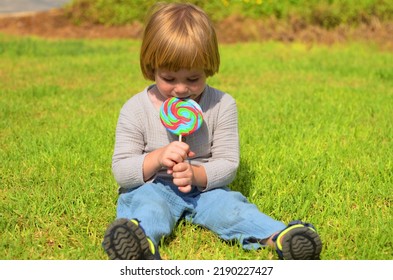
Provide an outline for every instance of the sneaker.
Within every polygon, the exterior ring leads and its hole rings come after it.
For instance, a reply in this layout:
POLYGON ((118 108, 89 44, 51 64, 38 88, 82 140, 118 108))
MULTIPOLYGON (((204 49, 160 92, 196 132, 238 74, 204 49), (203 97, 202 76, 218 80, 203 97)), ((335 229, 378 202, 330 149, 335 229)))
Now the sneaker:
POLYGON ((275 247, 280 259, 289 260, 319 260, 322 247, 322 243, 319 236, 316 231, 315 227, 311 224, 296 220, 298 221, 291 221, 286 228, 277 234, 273 238, 273 242, 274 240, 276 245, 275 247))
POLYGON ((161 259, 158 250, 152 241, 146 236, 144 231, 137 220, 130 220, 123 218, 114 221, 108 228, 105 233, 103 244, 103 247, 110 259, 115 260, 150 260, 161 259))

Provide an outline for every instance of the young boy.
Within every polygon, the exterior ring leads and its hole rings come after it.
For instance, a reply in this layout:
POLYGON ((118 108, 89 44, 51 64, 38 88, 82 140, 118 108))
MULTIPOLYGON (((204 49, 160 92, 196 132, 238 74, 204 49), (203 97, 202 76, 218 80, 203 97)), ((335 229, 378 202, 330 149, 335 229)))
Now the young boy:
POLYGON ((299 221, 292 222, 287 226, 262 213, 241 194, 230 190, 228 186, 235 177, 239 162, 239 148, 237 110, 235 101, 231 96, 206 84, 206 79, 218 72, 220 61, 216 35, 213 24, 203 10, 191 4, 159 4, 154 7, 146 24, 141 48, 140 63, 144 77, 156 82, 127 101, 121 110, 117 126, 112 168, 115 178, 120 186, 117 210, 117 218, 108 228, 104 237, 103 246, 110 259, 160 259, 158 245, 161 238, 170 234, 178 221, 182 218, 211 230, 224 240, 238 240, 245 249, 255 249, 268 245, 276 248, 281 259, 319 259, 322 246, 320 239, 313 226, 299 221), (159 111, 163 102, 170 97, 195 100, 202 107, 204 122, 200 129, 180 142, 160 122, 159 111))

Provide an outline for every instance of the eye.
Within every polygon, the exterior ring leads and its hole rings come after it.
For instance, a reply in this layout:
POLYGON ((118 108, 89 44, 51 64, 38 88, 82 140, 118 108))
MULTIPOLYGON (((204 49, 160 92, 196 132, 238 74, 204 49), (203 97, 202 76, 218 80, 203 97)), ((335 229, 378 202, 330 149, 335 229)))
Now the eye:
POLYGON ((161 77, 164 81, 168 82, 172 82, 175 80, 172 78, 164 77, 161 77))
POLYGON ((198 78, 189 78, 188 81, 192 83, 196 82, 200 79, 198 78))

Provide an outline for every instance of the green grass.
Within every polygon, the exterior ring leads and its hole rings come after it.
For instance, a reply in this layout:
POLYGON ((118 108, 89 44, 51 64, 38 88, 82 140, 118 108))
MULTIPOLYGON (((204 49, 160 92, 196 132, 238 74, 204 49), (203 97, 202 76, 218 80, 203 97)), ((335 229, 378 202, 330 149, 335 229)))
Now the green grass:
MULTIPOLYGON (((212 85, 228 92, 236 98, 238 104, 241 142, 241 166, 232 188, 241 191, 264 212, 285 222, 299 218, 315 223, 324 242, 322 259, 393 259, 393 214, 392 207, 393 189, 393 54, 379 50, 376 46, 356 43, 328 47, 268 42, 221 46, 222 66, 220 73, 208 81, 212 85)), ((139 42, 126 40, 109 41, 97 40, 46 40, 28 37, 20 38, 0 34, 0 259, 107 259, 100 245, 106 227, 115 217, 117 186, 110 172, 116 122, 120 108, 126 100, 149 84, 140 74, 138 60, 139 42)), ((244 251, 235 244, 226 244, 209 231, 181 222, 172 235, 163 241, 161 252, 165 259, 277 259, 272 250, 244 251)))

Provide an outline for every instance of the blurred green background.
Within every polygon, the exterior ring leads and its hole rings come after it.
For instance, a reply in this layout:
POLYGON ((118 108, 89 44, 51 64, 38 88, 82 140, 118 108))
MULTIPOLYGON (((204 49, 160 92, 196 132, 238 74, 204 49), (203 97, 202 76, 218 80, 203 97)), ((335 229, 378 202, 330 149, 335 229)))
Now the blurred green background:
MULTIPOLYGON (((387 0, 282 0, 278 1, 274 0, 213 0, 209 1, 199 0, 192 0, 188 1, 164 1, 167 2, 188 2, 196 4, 205 10, 214 21, 218 21, 235 14, 239 16, 247 17, 257 19, 270 18, 274 18, 287 21, 295 19, 300 20, 307 24, 317 25, 326 28, 333 28, 342 24, 351 25, 367 24, 376 19, 382 22, 392 20, 393 16, 393 0, 387 0)), ((146 12, 152 4, 159 2, 152 0, 73 0, 68 7, 69 14, 75 23, 91 22, 109 25, 123 25, 135 21, 143 21, 146 12)))

